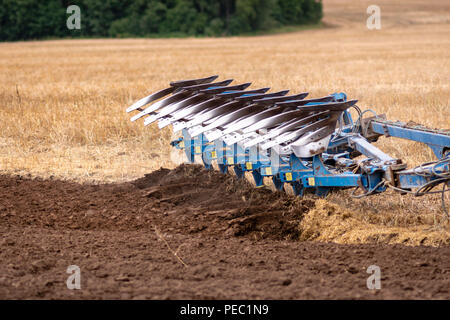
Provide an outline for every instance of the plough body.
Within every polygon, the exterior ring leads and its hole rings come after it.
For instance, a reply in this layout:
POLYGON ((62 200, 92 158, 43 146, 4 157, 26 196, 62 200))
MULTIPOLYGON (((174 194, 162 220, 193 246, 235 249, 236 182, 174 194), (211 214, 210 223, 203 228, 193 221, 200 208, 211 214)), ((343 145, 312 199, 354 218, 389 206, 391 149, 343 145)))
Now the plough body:
POLYGON ((450 182, 450 131, 435 130, 408 123, 388 121, 384 115, 377 115, 371 110, 361 111, 356 105, 357 100, 347 100, 345 93, 334 93, 321 98, 307 99, 308 93, 288 95, 288 90, 270 93, 268 88, 246 90, 251 84, 230 85, 231 79, 213 83, 217 76, 206 78, 173 82, 169 87, 140 100, 128 108, 127 112, 138 111, 131 121, 145 117, 144 124, 148 125, 157 121, 160 128, 172 125, 174 132, 181 132, 181 137, 171 142, 172 147, 184 150, 189 162, 195 162, 195 156, 200 156, 206 168, 211 169, 214 160, 224 174, 232 169, 240 179, 247 172, 251 173, 257 187, 264 185, 263 177, 270 177, 277 189, 282 190, 286 184, 291 186, 296 195, 301 195, 308 189, 323 197, 333 188, 355 188, 363 190, 355 198, 383 192, 389 187, 404 193, 425 194, 438 185, 448 186, 450 182), (437 157, 436 161, 408 170, 405 164, 383 152, 373 145, 381 136, 401 138, 421 142, 429 146, 437 157), (357 121, 353 120, 350 111, 353 107, 359 114, 357 121), (362 118, 367 111, 374 113, 372 117, 362 118), (142 107, 153 102, 147 109, 142 107))

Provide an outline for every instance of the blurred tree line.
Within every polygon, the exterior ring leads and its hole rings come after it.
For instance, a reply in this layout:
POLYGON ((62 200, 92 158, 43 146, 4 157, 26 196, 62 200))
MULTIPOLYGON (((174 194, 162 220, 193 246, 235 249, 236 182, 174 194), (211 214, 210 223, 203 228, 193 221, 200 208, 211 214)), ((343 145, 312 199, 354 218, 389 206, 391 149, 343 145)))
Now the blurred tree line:
POLYGON ((58 0, 0 0, 0 40, 17 40, 62 37, 134 37, 157 36, 195 36, 202 35, 211 36, 234 35, 263 30, 267 30, 286 25, 297 25, 318 23, 322 17, 322 3, 318 0, 80 0, 76 1, 58 0), (81 30, 69 30, 66 25, 66 20, 71 15, 66 12, 68 5, 78 5, 81 10, 81 30))

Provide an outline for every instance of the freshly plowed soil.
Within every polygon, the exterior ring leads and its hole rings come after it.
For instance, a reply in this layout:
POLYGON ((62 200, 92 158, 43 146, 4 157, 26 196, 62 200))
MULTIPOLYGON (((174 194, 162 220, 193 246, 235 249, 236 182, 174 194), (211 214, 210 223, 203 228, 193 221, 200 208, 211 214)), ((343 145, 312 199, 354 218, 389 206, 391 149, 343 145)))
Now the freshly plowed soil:
POLYGON ((414 247, 379 245, 340 245, 329 243, 301 242, 299 223, 315 202, 264 189, 255 189, 244 180, 238 181, 232 176, 205 170, 196 165, 183 165, 173 170, 161 169, 131 183, 99 185, 80 184, 63 181, 34 179, 17 176, 0 176, 0 299, 40 298, 177 299, 276 299, 359 298, 431 298, 450 299, 450 247, 414 247), (66 285, 68 265, 78 265, 81 270, 81 290, 69 290, 66 285), (381 290, 368 290, 366 284, 369 275, 366 271, 371 264, 381 268, 381 290))

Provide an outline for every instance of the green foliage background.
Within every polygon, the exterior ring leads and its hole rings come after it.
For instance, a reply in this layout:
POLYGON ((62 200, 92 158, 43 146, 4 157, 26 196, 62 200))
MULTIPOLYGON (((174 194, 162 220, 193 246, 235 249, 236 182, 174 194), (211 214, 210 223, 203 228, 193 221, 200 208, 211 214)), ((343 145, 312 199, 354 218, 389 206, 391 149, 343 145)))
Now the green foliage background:
POLYGON ((288 25, 316 24, 322 19, 322 3, 317 0, 81 0, 77 1, 57 0, 0 0, 0 40, 6 41, 62 37, 120 37, 173 36, 216 36, 233 35, 271 29, 288 25), (66 12, 68 5, 78 5, 81 10, 81 30, 69 30, 66 26, 66 20, 71 15, 66 12))

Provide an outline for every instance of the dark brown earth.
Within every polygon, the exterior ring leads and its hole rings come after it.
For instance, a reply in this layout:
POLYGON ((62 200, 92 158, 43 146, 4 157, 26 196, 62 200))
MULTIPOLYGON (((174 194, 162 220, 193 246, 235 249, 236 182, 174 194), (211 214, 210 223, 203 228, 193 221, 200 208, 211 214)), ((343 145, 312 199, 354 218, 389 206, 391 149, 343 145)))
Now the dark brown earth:
POLYGON ((204 170, 199 166, 183 165, 173 170, 161 169, 131 183, 100 185, 79 184, 63 181, 34 179, 17 176, 0 176, 0 299, 42 298, 47 299, 84 298, 121 299, 313 299, 381 298, 450 299, 450 247, 413 247, 382 245, 340 245, 329 243, 300 242, 298 223, 314 204, 313 200, 303 200, 281 193, 274 193, 265 189, 255 189, 244 181, 237 181, 231 176, 204 170), (78 265, 81 270, 81 290, 69 290, 66 286, 68 265, 78 265), (371 264, 381 267, 381 290, 368 290, 366 284, 369 274, 365 271, 371 264))

